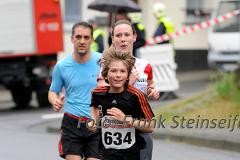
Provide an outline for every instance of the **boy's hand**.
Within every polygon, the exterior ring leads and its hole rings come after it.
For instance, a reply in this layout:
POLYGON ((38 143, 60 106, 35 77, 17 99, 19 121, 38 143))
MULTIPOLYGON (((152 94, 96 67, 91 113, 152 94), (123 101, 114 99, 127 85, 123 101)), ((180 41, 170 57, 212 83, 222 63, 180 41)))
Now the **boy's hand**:
POLYGON ((120 121, 124 121, 124 120, 126 116, 120 109, 114 107, 112 108, 107 110, 107 113, 113 117, 111 118, 113 118, 120 121))

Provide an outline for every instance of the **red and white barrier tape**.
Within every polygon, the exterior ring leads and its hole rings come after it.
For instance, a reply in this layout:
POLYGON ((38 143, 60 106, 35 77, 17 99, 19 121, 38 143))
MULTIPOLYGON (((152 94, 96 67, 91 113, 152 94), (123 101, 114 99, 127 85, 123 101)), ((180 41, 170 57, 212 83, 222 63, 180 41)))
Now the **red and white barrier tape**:
POLYGON ((146 40, 146 45, 150 45, 159 43, 172 39, 174 39, 182 35, 198 31, 199 30, 206 28, 208 28, 216 24, 218 24, 227 20, 232 17, 237 15, 240 14, 240 10, 235 10, 233 11, 221 16, 219 16, 213 19, 205 21, 206 22, 201 22, 197 24, 186 27, 184 27, 179 31, 174 32, 172 33, 166 34, 159 36, 156 37, 151 39, 146 40))

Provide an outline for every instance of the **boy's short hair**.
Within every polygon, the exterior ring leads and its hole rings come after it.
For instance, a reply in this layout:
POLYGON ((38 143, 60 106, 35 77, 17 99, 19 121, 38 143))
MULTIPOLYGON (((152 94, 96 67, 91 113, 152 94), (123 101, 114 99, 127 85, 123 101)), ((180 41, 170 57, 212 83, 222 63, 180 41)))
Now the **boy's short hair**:
POLYGON ((133 56, 131 56, 131 54, 127 52, 116 51, 116 49, 112 46, 107 49, 105 49, 103 53, 101 62, 102 68, 102 73, 101 71, 102 76, 105 80, 108 83, 106 80, 106 78, 108 73, 109 67, 108 69, 109 64, 113 61, 118 60, 122 61, 127 67, 128 74, 128 78, 129 78, 132 68, 134 65, 134 61, 135 61, 133 56))

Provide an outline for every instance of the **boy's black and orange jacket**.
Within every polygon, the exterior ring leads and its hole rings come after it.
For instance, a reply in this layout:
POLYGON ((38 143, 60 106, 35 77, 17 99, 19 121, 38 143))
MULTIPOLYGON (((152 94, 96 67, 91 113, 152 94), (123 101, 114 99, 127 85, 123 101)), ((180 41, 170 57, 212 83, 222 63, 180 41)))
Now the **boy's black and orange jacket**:
MULTIPOLYGON (((119 109, 126 115, 130 115, 134 118, 138 119, 142 118, 150 120, 154 117, 154 115, 147 100, 145 96, 141 91, 134 87, 130 85, 128 85, 123 92, 119 93, 110 93, 108 92, 109 88, 109 86, 99 87, 93 90, 91 107, 96 107, 100 109, 101 109, 102 115, 103 116, 107 115, 107 109, 109 109, 113 107, 115 107, 119 109)), ((134 155, 140 155, 140 148, 141 148, 145 145, 145 141, 139 135, 140 131, 136 129, 136 135, 135 133, 136 140, 135 144, 129 148, 125 149, 106 149, 102 144, 101 146, 102 154, 105 156, 118 156, 120 157, 125 156, 123 157, 134 155)))
POLYGON ((130 85, 128 85, 123 92, 119 93, 110 93, 108 92, 109 88, 109 86, 101 86, 94 89, 92 94, 91 107, 94 107, 99 108, 100 105, 102 109, 103 116, 107 115, 107 109, 109 109, 113 107, 115 107, 119 109, 126 115, 130 115, 134 118, 138 118, 138 119, 142 118, 151 120, 154 116, 154 115, 148 102, 146 97, 145 96, 141 91, 134 87, 130 85))

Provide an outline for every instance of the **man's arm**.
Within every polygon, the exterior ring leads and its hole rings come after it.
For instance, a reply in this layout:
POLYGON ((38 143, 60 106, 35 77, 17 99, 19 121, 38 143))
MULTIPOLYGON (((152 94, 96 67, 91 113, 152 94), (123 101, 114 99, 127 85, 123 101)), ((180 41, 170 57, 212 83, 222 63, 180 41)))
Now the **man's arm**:
POLYGON ((48 98, 50 103, 52 104, 53 108, 54 111, 59 112, 62 108, 64 104, 64 97, 65 99, 64 95, 59 96, 59 94, 51 91, 49 91, 48 94, 48 98))

